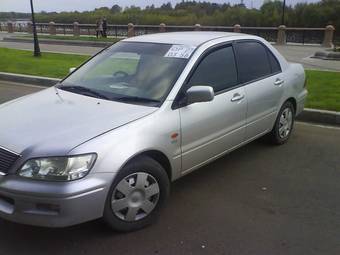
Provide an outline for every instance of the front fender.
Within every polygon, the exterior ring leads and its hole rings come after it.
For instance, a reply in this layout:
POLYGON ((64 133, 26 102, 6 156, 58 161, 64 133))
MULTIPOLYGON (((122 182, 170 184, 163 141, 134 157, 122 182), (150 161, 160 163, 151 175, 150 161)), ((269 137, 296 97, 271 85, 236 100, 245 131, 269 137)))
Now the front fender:
POLYGON ((168 159, 171 166, 173 178, 177 178, 180 174, 181 167, 180 128, 179 114, 178 110, 171 110, 161 109, 150 115, 120 127, 105 134, 99 136, 73 149, 69 154, 73 155, 92 152, 96 152, 98 156, 96 163, 91 173, 117 173, 130 160, 134 157, 144 152, 152 150, 162 152, 168 159), (174 139, 170 136, 175 133, 179 135, 174 139))

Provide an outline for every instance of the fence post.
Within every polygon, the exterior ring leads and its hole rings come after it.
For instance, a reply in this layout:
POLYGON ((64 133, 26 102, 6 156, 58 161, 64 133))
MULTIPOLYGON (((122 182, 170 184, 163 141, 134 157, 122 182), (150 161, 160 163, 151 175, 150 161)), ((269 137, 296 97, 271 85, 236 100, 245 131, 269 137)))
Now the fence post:
POLYGON ((134 25, 133 23, 128 23, 128 29, 127 36, 130 37, 134 37, 135 36, 134 25))
POLYGON ((56 31, 55 22, 51 21, 50 23, 49 21, 49 34, 52 35, 56 35, 56 31))
POLYGON ((324 39, 322 45, 323 47, 332 48, 334 47, 333 42, 333 38, 335 29, 334 26, 330 25, 329 25, 327 26, 326 26, 324 35, 324 39))
POLYGON ((8 22, 7 25, 8 30, 7 28, 8 32, 9 33, 14 33, 14 27, 12 22, 8 22))
POLYGON ((278 27, 277 40, 277 45, 285 45, 286 43, 286 27, 285 25, 281 25, 278 27))
POLYGON ((239 24, 235 24, 233 30, 235 33, 241 33, 241 26, 239 24))
POLYGON ((79 23, 78 22, 74 22, 73 25, 73 32, 74 36, 78 37, 79 35, 80 37, 80 32, 79 23))
POLYGON ((159 32, 166 32, 166 24, 165 23, 161 23, 159 28, 159 32))
POLYGON ((200 31, 201 29, 201 25, 199 24, 195 24, 194 29, 194 31, 200 31))
POLYGON ((27 24, 27 32, 30 34, 34 33, 33 32, 33 28, 32 23, 30 20, 27 24))

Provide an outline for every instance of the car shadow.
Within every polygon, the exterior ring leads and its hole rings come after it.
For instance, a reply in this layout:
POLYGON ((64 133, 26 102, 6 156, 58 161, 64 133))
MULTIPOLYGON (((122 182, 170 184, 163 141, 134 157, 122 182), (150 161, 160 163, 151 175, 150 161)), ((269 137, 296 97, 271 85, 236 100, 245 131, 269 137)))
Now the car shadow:
MULTIPOLYGON (((244 174, 243 169, 239 169, 240 163, 245 161, 250 154, 253 157, 260 157, 273 148, 259 139, 193 172, 174 182, 172 186, 172 191, 166 208, 162 211, 161 218, 156 224, 141 230, 134 232, 125 234, 113 232, 110 228, 106 226, 102 220, 98 220, 66 228, 44 228, 18 224, 0 220, 0 254, 19 254, 23 253, 36 254, 45 254, 47 250, 51 254, 62 254, 79 252, 79 250, 90 251, 96 252, 96 246, 104 246, 108 243, 122 252, 124 252, 124 246, 134 240, 138 243, 140 240, 144 240, 143 245, 147 245, 150 241, 149 247, 156 247, 152 252, 157 252, 157 248, 155 244, 151 244, 151 240, 159 236, 164 235, 164 230, 171 231, 180 230, 185 225, 188 218, 187 212, 192 210, 196 205, 210 199, 208 197, 202 202, 202 198, 200 194, 215 189, 218 193, 218 187, 222 185, 228 189, 233 189, 238 182, 239 178, 243 178, 244 174), (21 244, 16 247, 16 243, 21 244)), ((160 239, 160 243, 165 242, 160 239)))

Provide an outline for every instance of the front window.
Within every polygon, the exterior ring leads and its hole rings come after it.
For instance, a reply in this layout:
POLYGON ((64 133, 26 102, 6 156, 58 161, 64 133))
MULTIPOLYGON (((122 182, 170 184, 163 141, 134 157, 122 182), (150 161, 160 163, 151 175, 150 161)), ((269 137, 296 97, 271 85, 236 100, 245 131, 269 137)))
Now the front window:
POLYGON ((188 60, 189 56, 174 56, 170 54, 175 46, 167 44, 120 42, 105 50, 100 54, 92 59, 63 81, 59 87, 61 89, 85 95, 102 98, 109 100, 120 101, 130 103, 138 103, 155 106, 159 106, 171 89, 186 64, 188 60))
POLYGON ((238 82, 237 71, 234 54, 232 46, 227 46, 222 48, 215 50, 205 57, 200 63, 191 78, 188 84, 188 87, 200 85, 204 85, 213 87, 215 93, 217 93, 227 89, 229 89, 237 85, 238 82))

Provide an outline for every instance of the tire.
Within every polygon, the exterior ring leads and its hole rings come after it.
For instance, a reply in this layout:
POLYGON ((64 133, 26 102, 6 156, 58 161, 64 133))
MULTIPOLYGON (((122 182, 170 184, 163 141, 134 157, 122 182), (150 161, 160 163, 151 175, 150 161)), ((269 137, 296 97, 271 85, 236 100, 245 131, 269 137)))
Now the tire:
POLYGON ((134 159, 125 166, 122 169, 115 178, 108 194, 106 201, 103 218, 104 220, 113 230, 121 232, 131 232, 145 227, 153 223, 158 217, 161 209, 165 204, 170 192, 170 182, 167 174, 163 167, 158 162, 147 156, 142 156, 134 159))
POLYGON ((294 124, 295 114, 295 110, 293 105, 290 101, 286 101, 281 108, 278 115, 274 126, 272 130, 268 135, 268 137, 271 143, 276 145, 280 145, 284 144, 288 141, 293 130, 294 124))

